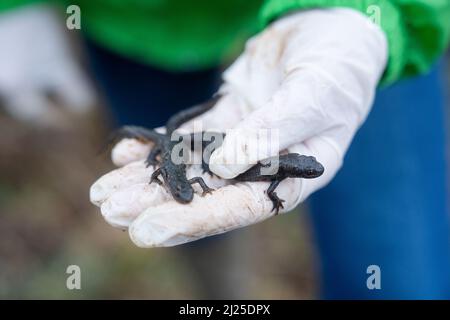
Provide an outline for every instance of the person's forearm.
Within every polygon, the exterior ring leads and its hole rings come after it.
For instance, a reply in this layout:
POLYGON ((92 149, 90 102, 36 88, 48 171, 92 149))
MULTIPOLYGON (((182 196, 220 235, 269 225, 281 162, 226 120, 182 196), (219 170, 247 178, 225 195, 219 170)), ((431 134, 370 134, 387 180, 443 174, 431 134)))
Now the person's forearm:
POLYGON ((402 78, 427 72, 436 60, 444 51, 448 45, 450 38, 450 2, 437 0, 424 1, 420 0, 405 0, 401 1, 395 0, 266 0, 260 15, 261 23, 263 27, 274 20, 293 11, 313 8, 346 7, 354 9, 363 13, 380 25, 387 37, 389 49, 389 61, 381 82, 384 86, 402 78))
POLYGON ((30 5, 48 2, 49 1, 43 0, 2 0, 0 3, 0 14, 2 14, 10 10, 15 10, 13 9, 19 8, 26 5, 30 5))

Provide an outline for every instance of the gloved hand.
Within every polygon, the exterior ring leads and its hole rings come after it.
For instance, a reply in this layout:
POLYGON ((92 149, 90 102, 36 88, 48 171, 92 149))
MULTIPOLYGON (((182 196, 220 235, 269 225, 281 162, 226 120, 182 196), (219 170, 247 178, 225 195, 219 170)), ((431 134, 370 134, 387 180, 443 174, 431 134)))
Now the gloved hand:
POLYGON ((51 122, 53 116, 51 99, 47 99, 49 94, 55 96, 60 103, 75 113, 81 113, 90 109, 95 104, 95 95, 87 79, 76 63, 63 30, 64 21, 58 18, 53 10, 45 5, 32 5, 9 12, 0 14, 0 96, 1 104, 7 112, 17 119, 34 123, 46 123, 51 122))
MULTIPOLYGON (((376 87, 386 64, 387 56, 387 44, 383 31, 360 13, 347 9, 317 10, 293 13, 277 21, 260 34, 248 41, 245 51, 224 74, 223 96, 213 109, 185 125, 186 130, 195 130, 196 123, 202 123, 204 129, 228 131, 222 146, 211 155, 210 164, 212 171, 224 178, 231 178, 246 170, 256 161, 285 150, 315 157, 325 166, 325 174, 316 179, 285 179, 277 189, 278 196, 286 201, 284 212, 290 210, 309 195, 329 182, 341 166, 344 155, 355 133, 368 114, 372 104, 376 87), (278 137, 278 147, 257 153, 250 145, 264 140, 268 131, 275 132, 278 137)), ((124 166, 103 176, 91 187, 90 196, 93 203, 99 206, 106 220, 114 226, 129 229, 129 235, 135 244, 142 247, 172 246, 259 222, 274 215, 271 202, 265 193, 269 184, 265 182, 235 183, 229 180, 204 177, 217 191, 203 197, 196 195, 190 204, 177 204, 164 188, 156 184, 147 184, 154 168, 145 168, 143 161, 151 146, 127 139, 118 143, 112 153, 113 163, 124 166)), ((190 176, 200 174, 200 169, 194 166, 190 170, 190 176)))

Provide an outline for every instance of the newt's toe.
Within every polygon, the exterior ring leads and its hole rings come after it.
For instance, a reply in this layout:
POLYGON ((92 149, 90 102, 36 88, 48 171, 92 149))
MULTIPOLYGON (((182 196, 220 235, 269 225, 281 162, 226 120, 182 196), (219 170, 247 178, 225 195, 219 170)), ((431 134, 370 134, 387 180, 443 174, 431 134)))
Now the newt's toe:
POLYGON ((279 199, 278 197, 274 199, 272 199, 273 207, 271 211, 271 212, 275 211, 275 215, 278 215, 280 208, 283 209, 284 209, 283 202, 285 202, 285 200, 279 199))
POLYGON ((202 193, 202 196, 205 196, 206 194, 210 194, 216 189, 210 188, 206 188, 208 189, 204 189, 202 193))
POLYGON ((162 185, 164 184, 158 179, 160 178, 154 178, 152 177, 149 182, 149 184, 152 184, 154 182, 161 186, 162 185))

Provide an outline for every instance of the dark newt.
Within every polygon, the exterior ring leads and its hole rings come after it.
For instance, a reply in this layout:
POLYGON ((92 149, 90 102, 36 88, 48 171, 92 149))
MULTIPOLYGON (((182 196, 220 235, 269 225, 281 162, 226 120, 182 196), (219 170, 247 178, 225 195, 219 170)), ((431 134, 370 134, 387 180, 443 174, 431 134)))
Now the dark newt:
POLYGON ((173 149, 180 141, 171 141, 172 133, 184 123, 204 113, 212 108, 221 97, 217 96, 204 103, 179 112, 172 116, 168 121, 166 125, 166 134, 159 133, 154 130, 136 126, 123 126, 116 131, 111 139, 111 143, 123 138, 131 138, 136 139, 142 142, 152 142, 155 144, 148 156, 146 162, 148 167, 150 165, 158 166, 151 176, 150 183, 155 182, 161 185, 165 185, 175 200, 180 203, 188 203, 193 200, 194 192, 191 184, 198 183, 203 191, 203 195, 211 192, 215 189, 208 188, 202 177, 195 177, 188 180, 186 176, 186 163, 174 163, 171 157, 173 149), (158 177, 162 176, 164 183, 158 177))
MULTIPOLYGON (((214 191, 207 186, 202 177, 195 177, 191 179, 186 178, 186 163, 174 163, 171 157, 173 149, 180 141, 171 141, 172 133, 184 123, 210 110, 221 97, 217 96, 204 104, 198 105, 179 112, 170 118, 166 125, 166 133, 162 134, 150 129, 136 126, 125 126, 116 131, 113 140, 117 140, 121 138, 133 138, 143 142, 151 142, 155 144, 148 156, 146 161, 147 165, 159 166, 151 176, 150 183, 155 182, 161 185, 165 184, 174 199, 180 203, 188 203, 192 201, 194 193, 192 183, 198 183, 201 187, 204 194, 214 191), (164 183, 157 177, 162 176, 164 183)), ((280 208, 283 208, 283 200, 278 197, 275 191, 281 181, 287 178, 317 178, 323 174, 325 168, 313 157, 293 153, 289 153, 261 161, 250 169, 234 178, 235 181, 246 182, 266 181, 271 183, 267 191, 267 195, 273 204, 273 210, 277 214, 280 208), (262 171, 263 167, 268 169, 275 160, 278 170, 269 175, 262 171)), ((214 147, 209 149, 210 153, 221 144, 214 140, 221 137, 220 142, 225 137, 223 133, 210 133, 215 139, 208 141, 204 139, 205 132, 191 134, 188 140, 181 136, 181 141, 190 141, 192 150, 197 140, 201 142, 202 151, 209 147, 211 143, 215 143, 214 147)), ((203 161, 202 165, 204 172, 212 173, 209 169, 209 161, 203 161)))
MULTIPOLYGON (((299 178, 310 179, 320 177, 324 171, 322 164, 317 161, 315 157, 302 155, 295 153, 288 153, 260 161, 251 168, 232 179, 241 182, 259 182, 257 181, 271 182, 267 190, 267 194, 273 205, 272 211, 275 211, 277 215, 281 207, 282 209, 284 200, 280 199, 275 191, 281 181, 287 178, 299 178)), ((201 141, 202 150, 205 150, 210 144, 215 143, 214 147, 208 150, 210 155, 215 149, 221 145, 217 141, 222 141, 226 134, 214 132, 203 132, 201 133, 193 133, 190 138, 192 151, 196 142, 201 141), (208 133, 208 140, 203 136, 208 133), (211 136, 215 138, 210 140, 211 136)), ((213 175, 209 168, 209 158, 203 159, 202 164, 203 171, 213 175)))
POLYGON ((281 155, 261 161, 257 164, 233 179, 242 182, 255 182, 262 181, 271 182, 269 187, 267 190, 267 194, 273 205, 272 211, 278 214, 280 208, 283 208, 283 204, 284 200, 280 199, 275 191, 281 181, 287 178, 300 178, 309 179, 316 178, 322 175, 324 171, 324 167, 317 161, 315 157, 302 155, 295 153, 289 153, 287 154, 281 155), (274 161, 277 169, 273 174, 268 174, 263 171, 263 168, 266 169, 272 166, 274 161))

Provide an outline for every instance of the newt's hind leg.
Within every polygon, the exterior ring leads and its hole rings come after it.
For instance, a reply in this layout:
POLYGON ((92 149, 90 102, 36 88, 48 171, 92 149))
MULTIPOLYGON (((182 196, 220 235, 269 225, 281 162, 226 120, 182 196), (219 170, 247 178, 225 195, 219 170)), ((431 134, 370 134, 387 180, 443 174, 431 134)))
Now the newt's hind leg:
POLYGON ((286 201, 281 199, 280 199, 275 191, 279 184, 282 180, 274 180, 276 181, 272 181, 267 191, 267 194, 269 198, 272 202, 273 203, 273 207, 271 211, 275 211, 275 215, 277 215, 280 209, 280 208, 284 208, 282 203, 286 201))
POLYGON ((201 146, 202 164, 202 173, 206 173, 212 176, 216 175, 209 169, 209 157, 215 150, 221 146, 224 138, 226 134, 219 132, 213 132, 203 131, 201 132, 197 132, 186 135, 183 139, 184 142, 189 141, 191 150, 195 151, 197 146, 201 146), (205 152, 208 152, 208 159, 206 160, 205 152))
POLYGON ((206 173, 210 175, 208 176, 212 176, 211 177, 215 175, 210 169, 209 167, 209 163, 208 163, 204 161, 202 161, 202 173, 206 173))
POLYGON ((188 180, 190 184, 198 183, 202 189, 203 190, 202 195, 203 196, 208 193, 210 193, 215 190, 211 188, 207 186, 208 185, 204 182, 203 178, 199 177, 195 177, 189 180, 188 180))

